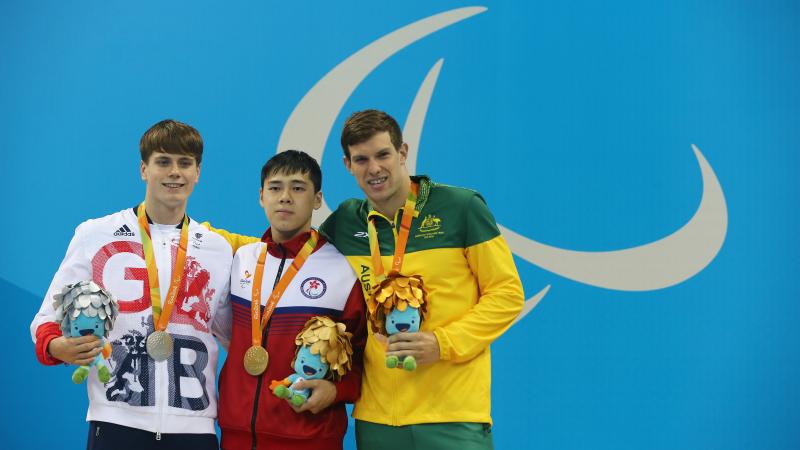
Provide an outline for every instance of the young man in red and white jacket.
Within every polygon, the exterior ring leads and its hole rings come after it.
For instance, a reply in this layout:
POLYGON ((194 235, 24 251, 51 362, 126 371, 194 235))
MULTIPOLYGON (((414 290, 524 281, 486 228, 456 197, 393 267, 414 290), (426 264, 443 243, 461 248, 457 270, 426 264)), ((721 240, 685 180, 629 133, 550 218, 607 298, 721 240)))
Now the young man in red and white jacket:
POLYGON ((366 337, 366 316, 362 290, 355 274, 342 254, 320 236, 313 245, 311 221, 313 211, 322 205, 321 173, 318 163, 304 152, 289 150, 272 157, 262 168, 260 202, 270 223, 260 242, 244 245, 236 251, 231 271, 231 296, 232 333, 228 355, 220 377, 220 423, 223 449, 314 450, 341 449, 347 425, 345 402, 354 402, 360 395, 363 349, 366 337), (347 331, 353 334, 351 343, 354 350, 352 370, 339 381, 315 380, 302 381, 294 388, 311 390, 311 396, 300 408, 274 395, 269 389, 271 381, 284 379, 293 372, 292 363, 296 348, 295 337, 309 319, 315 316, 327 316, 346 325, 347 331), (260 288, 261 311, 269 311, 268 301, 274 289, 279 292, 285 286, 265 327, 254 328, 252 310, 254 287, 260 288), (244 359, 248 348, 262 346, 269 355, 268 364, 262 373, 254 375, 245 370, 244 359), (300 268, 287 284, 279 282, 295 263, 300 268), (314 250, 301 264, 298 256, 305 244, 314 250), (265 245, 267 249, 262 271, 257 269, 258 260, 265 245))
POLYGON ((210 450, 219 447, 213 424, 217 414, 216 375, 218 348, 212 333, 228 334, 230 324, 217 321, 217 312, 226 308, 232 249, 224 239, 185 215, 188 199, 199 178, 203 144, 199 134, 192 126, 166 119, 147 130, 140 141, 141 177, 147 185, 143 204, 104 217, 87 221, 78 226, 64 258, 30 327, 39 361, 46 365, 66 364, 87 365, 100 351, 101 341, 93 335, 77 337, 63 336, 53 308, 53 295, 60 292, 65 285, 90 280, 108 290, 119 302, 120 313, 108 337, 113 349, 108 362, 112 380, 103 384, 93 370, 88 378, 89 408, 86 416, 90 426, 87 448, 123 450, 148 448, 210 450), (165 328, 173 345, 172 352, 162 352, 166 359, 156 361, 144 344, 157 323, 151 305, 163 305, 165 328), (174 305, 168 315, 166 301, 171 281, 175 283, 174 305), (184 261, 180 281, 172 281, 175 259, 184 261))

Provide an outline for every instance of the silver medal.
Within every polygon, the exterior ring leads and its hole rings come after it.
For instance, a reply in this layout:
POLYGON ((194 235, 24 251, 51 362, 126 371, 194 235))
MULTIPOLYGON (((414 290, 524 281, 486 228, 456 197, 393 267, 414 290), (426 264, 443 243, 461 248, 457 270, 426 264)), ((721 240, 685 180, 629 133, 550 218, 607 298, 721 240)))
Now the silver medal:
POLYGON ((173 340, 169 333, 162 331, 155 331, 149 335, 146 342, 146 347, 148 355, 156 361, 163 361, 169 358, 173 352, 173 340))

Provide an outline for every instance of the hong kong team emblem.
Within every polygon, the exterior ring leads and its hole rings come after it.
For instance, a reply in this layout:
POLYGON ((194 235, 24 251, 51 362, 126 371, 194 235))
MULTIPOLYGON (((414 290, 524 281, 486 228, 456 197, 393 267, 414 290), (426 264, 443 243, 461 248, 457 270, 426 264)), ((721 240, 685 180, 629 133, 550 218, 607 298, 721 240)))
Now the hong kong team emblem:
POLYGON ((317 277, 309 277, 302 282, 300 288, 303 295, 308 298, 312 299, 316 299, 321 297, 326 291, 327 287, 325 281, 317 277))

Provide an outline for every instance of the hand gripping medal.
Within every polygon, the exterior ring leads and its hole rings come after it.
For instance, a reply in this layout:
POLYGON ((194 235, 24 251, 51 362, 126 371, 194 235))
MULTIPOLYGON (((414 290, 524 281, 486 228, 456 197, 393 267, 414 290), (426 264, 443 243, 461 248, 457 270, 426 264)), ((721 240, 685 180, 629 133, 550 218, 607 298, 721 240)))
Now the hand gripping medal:
POLYGON ((259 255, 256 267, 252 286, 251 305, 251 329, 252 345, 246 352, 243 359, 244 367, 247 373, 253 376, 259 376, 266 370, 269 360, 268 352, 262 345, 262 333, 284 291, 305 262, 316 246, 319 236, 316 230, 310 229, 310 236, 293 260, 290 266, 282 276, 270 295, 262 317, 261 310, 261 289, 264 268, 267 252, 267 245, 264 245, 259 255))
POLYGON ((150 288, 150 297, 155 331, 148 336, 146 342, 146 348, 148 355, 156 361, 164 361, 172 355, 174 346, 172 337, 166 330, 172 311, 177 299, 178 290, 182 286, 185 270, 185 264, 187 249, 189 224, 187 215, 183 218, 179 243, 166 300, 162 311, 158 271, 155 259, 149 226, 146 215, 144 201, 139 207, 137 215, 150 288))

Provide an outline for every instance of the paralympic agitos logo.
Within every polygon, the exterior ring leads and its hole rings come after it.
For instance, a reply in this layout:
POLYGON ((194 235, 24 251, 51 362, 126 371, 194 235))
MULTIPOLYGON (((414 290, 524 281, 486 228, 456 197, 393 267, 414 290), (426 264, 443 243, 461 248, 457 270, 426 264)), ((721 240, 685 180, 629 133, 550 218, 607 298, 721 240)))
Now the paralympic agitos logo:
MULTIPOLYGON (((702 198, 694 215, 685 225, 666 237, 644 245, 612 251, 592 252, 569 250, 546 245, 499 225, 513 253, 531 263, 563 277, 594 286, 623 291, 645 291, 665 288, 681 283, 703 270, 716 256, 723 244, 727 230, 727 207, 722 189, 713 170, 697 147, 692 145, 701 173, 703 183, 702 198)), ((318 81, 296 106, 286 123, 279 140, 278 149, 302 148, 321 162, 328 136, 344 104, 362 81, 376 68, 400 50, 433 33, 486 11, 485 7, 467 7, 448 11, 425 18, 389 33, 361 49, 340 63, 318 81)), ((439 58, 433 65, 420 86, 408 114, 402 134, 412 150, 417 150, 429 102, 444 60, 439 58)), ((517 320, 523 318, 550 290, 548 284, 527 301, 517 320)), ((319 225, 331 212, 325 201, 314 219, 314 225, 319 225)), ((411 151, 406 163, 410 173, 415 173, 417 151, 411 151)))

